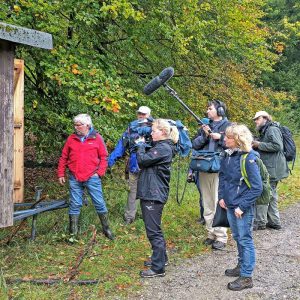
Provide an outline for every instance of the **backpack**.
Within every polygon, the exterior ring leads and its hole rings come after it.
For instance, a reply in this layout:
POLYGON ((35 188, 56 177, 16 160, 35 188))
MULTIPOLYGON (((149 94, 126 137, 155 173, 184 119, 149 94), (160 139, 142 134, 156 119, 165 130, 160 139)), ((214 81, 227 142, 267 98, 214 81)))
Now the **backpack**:
POLYGON ((188 156, 192 148, 192 144, 188 134, 188 130, 187 129, 182 123, 180 120, 172 121, 174 120, 169 120, 170 125, 172 126, 176 126, 178 130, 179 134, 179 138, 177 143, 176 144, 176 153, 180 155, 178 156, 184 157, 188 156))
POLYGON ((286 126, 281 125, 278 123, 277 125, 279 128, 282 134, 283 139, 284 155, 285 157, 288 162, 293 161, 294 163, 296 156, 296 146, 291 132, 289 128, 286 126))
MULTIPOLYGON (((149 118, 143 121, 137 120, 131 122, 128 128, 128 130, 123 138, 123 146, 126 147, 128 146, 131 151, 134 151, 136 148, 135 140, 141 136, 142 136, 146 139, 146 143, 151 141, 151 129, 152 123, 154 119, 153 118, 149 118)), ((179 156, 184 157, 188 156, 191 150, 192 146, 191 141, 189 137, 187 128, 184 126, 180 120, 168 120, 171 126, 176 126, 178 130, 179 134, 179 139, 175 146, 176 148, 176 152, 179 156)))
MULTIPOLYGON (((256 205, 265 205, 269 203, 270 202, 271 190, 269 175, 268 171, 265 165, 261 159, 257 157, 256 158, 256 162, 259 168, 261 177, 262 179, 263 190, 261 196, 257 198, 256 203, 256 205)), ((248 187, 251 188, 251 186, 246 170, 246 158, 248 154, 248 153, 241 155, 241 159, 240 162, 242 178, 245 182, 248 187)))

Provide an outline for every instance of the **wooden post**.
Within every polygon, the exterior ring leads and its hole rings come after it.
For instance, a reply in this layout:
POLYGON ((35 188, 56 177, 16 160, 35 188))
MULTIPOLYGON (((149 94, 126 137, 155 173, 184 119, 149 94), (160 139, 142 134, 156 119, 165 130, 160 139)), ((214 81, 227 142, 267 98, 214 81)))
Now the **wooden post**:
POLYGON ((14 203, 24 202, 24 61, 19 59, 15 59, 14 62, 14 126, 14 158, 13 162, 14 166, 14 172, 13 176, 14 180, 14 196, 13 194, 14 203))
POLYGON ((13 93, 14 47, 12 43, 6 41, 0 40, 0 101, 1 105, 0 110, 0 129, 1 133, 0 144, 0 228, 14 225, 13 224, 13 150, 13 143, 14 125, 12 121, 13 119, 13 93))

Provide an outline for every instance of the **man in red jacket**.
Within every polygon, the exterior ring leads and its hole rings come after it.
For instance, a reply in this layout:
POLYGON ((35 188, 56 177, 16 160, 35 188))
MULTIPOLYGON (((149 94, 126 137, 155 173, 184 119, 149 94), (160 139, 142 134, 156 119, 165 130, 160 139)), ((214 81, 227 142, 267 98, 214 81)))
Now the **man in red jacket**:
POLYGON ((107 159, 108 153, 102 137, 93 127, 91 117, 87 114, 80 114, 73 118, 74 124, 75 132, 69 136, 65 144, 59 161, 57 173, 59 181, 62 186, 65 182, 65 169, 69 168, 70 204, 69 209, 70 233, 74 235, 78 235, 78 223, 80 211, 82 205, 84 188, 86 188, 91 198, 101 222, 103 231, 106 237, 112 240, 115 238, 109 227, 108 220, 108 213, 102 191, 101 178, 105 173, 107 166, 107 159))

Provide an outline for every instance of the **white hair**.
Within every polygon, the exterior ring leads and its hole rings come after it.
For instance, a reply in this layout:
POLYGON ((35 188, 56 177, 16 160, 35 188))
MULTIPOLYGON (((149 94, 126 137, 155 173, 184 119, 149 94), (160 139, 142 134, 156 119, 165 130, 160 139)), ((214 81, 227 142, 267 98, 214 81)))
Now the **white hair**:
POLYGON ((88 125, 90 127, 92 127, 93 126, 91 118, 88 114, 80 114, 76 116, 73 119, 73 121, 74 123, 79 122, 83 124, 88 125))
POLYGON ((243 151, 248 152, 252 149, 252 144, 253 138, 252 134, 246 125, 242 124, 232 123, 231 125, 227 127, 225 132, 226 136, 232 136, 236 143, 238 147, 239 148, 243 151))

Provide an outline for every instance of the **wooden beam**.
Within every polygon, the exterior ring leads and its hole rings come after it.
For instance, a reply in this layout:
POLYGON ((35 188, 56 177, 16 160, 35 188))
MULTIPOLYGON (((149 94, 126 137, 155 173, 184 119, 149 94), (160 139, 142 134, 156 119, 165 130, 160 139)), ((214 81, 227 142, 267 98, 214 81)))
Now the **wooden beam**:
POLYGON ((14 47, 13 43, 1 40, 0 41, 0 119, 0 128, 1 132, 0 147, 0 228, 11 226, 13 225, 13 147, 13 136, 14 132, 13 111, 13 93, 14 47))
POLYGON ((14 43, 27 45, 40 48, 48 49, 52 49, 53 47, 52 35, 48 33, 43 32, 31 29, 0 22, 0 39, 12 42, 14 43))
POLYGON ((24 202, 24 61, 19 59, 15 59, 14 62, 14 120, 14 170, 13 178, 14 180, 14 193, 13 197, 14 203, 24 202))

